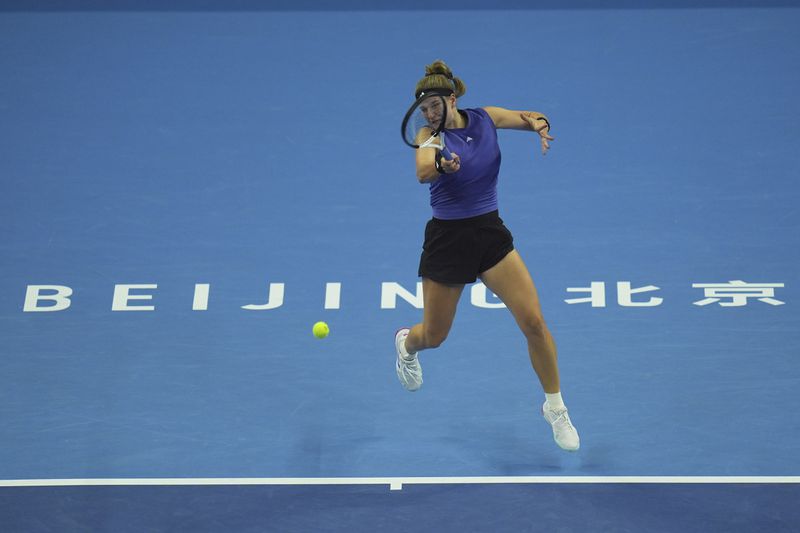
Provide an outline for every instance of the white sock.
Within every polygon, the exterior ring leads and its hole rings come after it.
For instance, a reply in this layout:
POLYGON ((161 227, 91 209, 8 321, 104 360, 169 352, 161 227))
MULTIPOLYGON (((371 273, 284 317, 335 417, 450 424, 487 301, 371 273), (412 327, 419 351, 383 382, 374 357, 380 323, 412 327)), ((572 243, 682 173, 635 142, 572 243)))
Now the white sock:
POLYGON ((564 403, 560 392, 552 394, 546 393, 545 392, 547 408, 552 409, 557 409, 566 408, 564 403))
POLYGON ((402 348, 402 357, 407 361, 413 361, 414 357, 416 356, 416 352, 412 353, 408 352, 405 346, 405 338, 403 339, 402 348))

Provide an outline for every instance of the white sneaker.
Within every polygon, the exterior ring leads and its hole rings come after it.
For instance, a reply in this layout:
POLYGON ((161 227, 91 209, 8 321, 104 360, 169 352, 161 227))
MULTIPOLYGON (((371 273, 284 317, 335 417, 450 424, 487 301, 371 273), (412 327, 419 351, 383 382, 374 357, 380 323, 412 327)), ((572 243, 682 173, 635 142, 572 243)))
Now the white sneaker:
POLYGON ((395 339, 396 351, 397 351, 396 372, 400 382, 405 389, 412 392, 417 390, 423 385, 422 370, 416 353, 411 360, 405 359, 411 357, 405 349, 405 340, 410 331, 407 327, 397 331, 395 339))
POLYGON ((551 424, 553 431, 554 439, 558 446, 567 451, 577 451, 580 446, 580 441, 578 433, 576 429, 572 424, 566 407, 555 409, 549 409, 546 401, 542 408, 542 413, 546 421, 551 424))

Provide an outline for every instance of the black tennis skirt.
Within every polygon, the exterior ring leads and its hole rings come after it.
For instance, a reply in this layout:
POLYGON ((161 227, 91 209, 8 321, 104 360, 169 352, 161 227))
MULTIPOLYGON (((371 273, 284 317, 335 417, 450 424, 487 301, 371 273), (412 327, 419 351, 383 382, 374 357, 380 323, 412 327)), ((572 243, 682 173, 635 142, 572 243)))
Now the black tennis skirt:
POLYGON ((475 282, 479 275, 493 267, 514 249, 512 235, 496 211, 465 219, 445 220, 433 218, 426 225, 424 241, 418 275, 445 284, 465 284, 475 282))

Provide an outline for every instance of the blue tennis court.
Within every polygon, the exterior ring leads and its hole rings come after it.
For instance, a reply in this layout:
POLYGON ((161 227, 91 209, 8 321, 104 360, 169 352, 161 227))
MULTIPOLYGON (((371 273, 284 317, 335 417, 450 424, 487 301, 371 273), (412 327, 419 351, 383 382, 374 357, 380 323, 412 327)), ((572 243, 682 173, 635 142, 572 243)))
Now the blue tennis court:
POLYGON ((13 531, 398 531, 416 528, 425 531, 794 531, 800 523, 800 326, 800 220, 799 154, 800 6, 797 2, 568 2, 558 10, 501 1, 491 9, 472 3, 373 5, 353 0, 334 5, 183 2, 11 3, 0 9, 0 328, 0 519, 13 531), (579 453, 560 451, 539 412, 543 395, 526 353, 525 339, 502 304, 481 283, 465 288, 451 335, 441 348, 421 354, 426 386, 414 395, 402 390, 395 375, 394 332, 422 318, 417 268, 425 223, 429 219, 428 190, 414 179, 413 153, 400 140, 399 125, 425 65, 441 57, 468 86, 459 107, 498 106, 547 112, 555 139, 545 157, 531 133, 501 131, 500 211, 537 285, 545 317, 558 345, 564 397, 582 437, 579 453), (323 319, 332 330, 325 340, 313 338, 310 326, 323 319), (430 25, 437 38, 414 36, 410 29, 430 25))

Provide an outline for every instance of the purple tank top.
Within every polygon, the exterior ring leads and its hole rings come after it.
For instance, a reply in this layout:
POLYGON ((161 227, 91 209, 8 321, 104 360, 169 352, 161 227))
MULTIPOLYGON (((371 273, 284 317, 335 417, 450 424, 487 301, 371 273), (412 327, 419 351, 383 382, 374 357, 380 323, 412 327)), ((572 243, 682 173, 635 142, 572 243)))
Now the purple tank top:
POLYGON ((458 154, 461 160, 461 169, 455 173, 442 175, 430 185, 430 202, 435 219, 458 219, 478 216, 498 209, 497 194, 497 182, 501 159, 495 124, 484 109, 477 108, 462 110, 468 120, 465 128, 451 129, 444 130, 445 143, 449 150, 458 154))

